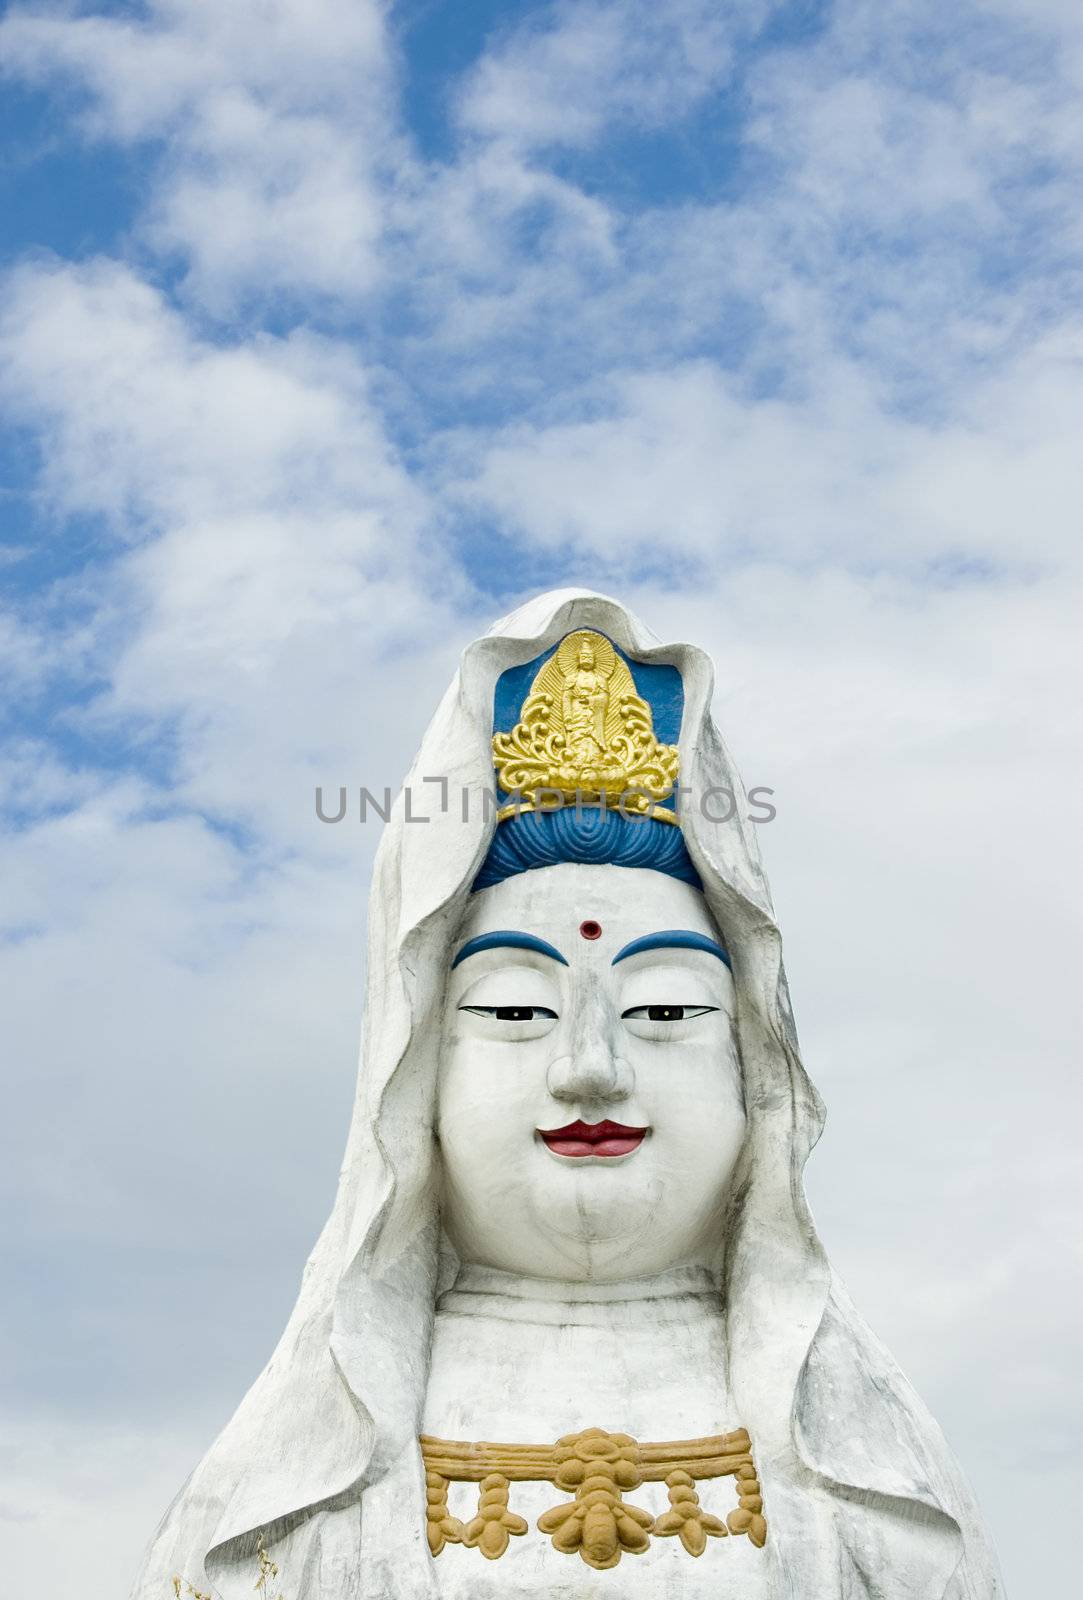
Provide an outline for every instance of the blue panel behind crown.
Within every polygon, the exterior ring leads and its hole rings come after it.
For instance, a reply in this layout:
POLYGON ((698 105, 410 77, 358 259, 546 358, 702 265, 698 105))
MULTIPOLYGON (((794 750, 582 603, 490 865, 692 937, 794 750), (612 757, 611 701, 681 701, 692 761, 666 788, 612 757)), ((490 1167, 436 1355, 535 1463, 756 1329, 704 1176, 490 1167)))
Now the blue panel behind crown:
MULTIPOLYGON (((615 644, 614 648, 629 667, 638 693, 651 707, 655 737, 663 744, 677 744, 683 712, 683 686, 679 669, 670 665, 647 665, 631 661, 615 644)), ((507 670, 498 678, 494 694, 493 732, 510 732, 517 721, 533 680, 543 665, 557 650, 559 643, 530 662, 507 670)))

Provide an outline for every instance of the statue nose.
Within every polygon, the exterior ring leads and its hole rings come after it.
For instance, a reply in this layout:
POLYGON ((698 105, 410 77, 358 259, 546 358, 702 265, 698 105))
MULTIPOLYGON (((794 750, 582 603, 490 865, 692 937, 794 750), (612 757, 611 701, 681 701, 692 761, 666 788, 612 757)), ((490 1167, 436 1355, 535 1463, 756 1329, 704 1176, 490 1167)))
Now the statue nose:
POLYGON ((601 996, 596 996, 574 1021, 570 1053, 560 1056, 549 1065, 546 1083, 553 1097, 566 1102, 596 1100, 610 1103, 628 1098, 634 1090, 634 1075, 630 1065, 618 1052, 619 1037, 614 1017, 601 996))

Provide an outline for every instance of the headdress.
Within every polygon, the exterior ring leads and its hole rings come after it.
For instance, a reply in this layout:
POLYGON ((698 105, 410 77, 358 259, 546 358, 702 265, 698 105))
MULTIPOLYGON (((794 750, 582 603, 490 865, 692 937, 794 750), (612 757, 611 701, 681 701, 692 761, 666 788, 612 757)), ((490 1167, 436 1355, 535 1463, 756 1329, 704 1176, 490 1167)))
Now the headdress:
POLYGON ((497 773, 498 827, 473 887, 480 890, 522 871, 569 861, 654 868, 700 888, 700 879, 684 845, 677 808, 678 747, 683 701, 681 675, 674 666, 635 664, 603 633, 579 628, 542 655, 499 676, 494 697, 492 751, 497 773))

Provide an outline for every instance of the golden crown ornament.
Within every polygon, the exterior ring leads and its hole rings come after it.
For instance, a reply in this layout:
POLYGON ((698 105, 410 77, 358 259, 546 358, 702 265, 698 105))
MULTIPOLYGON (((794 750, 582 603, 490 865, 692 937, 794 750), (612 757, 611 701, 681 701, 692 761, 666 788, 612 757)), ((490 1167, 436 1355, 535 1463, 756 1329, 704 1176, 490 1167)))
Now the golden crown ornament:
POLYGON ((677 813, 658 804, 673 793, 679 765, 678 747, 657 742, 650 705, 637 693, 631 670, 606 637, 589 629, 570 633, 536 675, 512 732, 493 734, 492 747, 500 788, 517 797, 496 814, 501 821, 525 811, 557 809, 570 802, 619 807, 624 813, 677 823, 677 813))

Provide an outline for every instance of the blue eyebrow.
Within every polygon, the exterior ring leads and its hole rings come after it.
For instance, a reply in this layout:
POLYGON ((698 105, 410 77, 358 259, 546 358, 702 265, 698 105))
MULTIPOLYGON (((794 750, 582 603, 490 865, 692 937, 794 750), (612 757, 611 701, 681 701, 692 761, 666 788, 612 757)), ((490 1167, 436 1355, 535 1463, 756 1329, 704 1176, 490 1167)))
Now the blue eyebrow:
POLYGON ((483 951, 504 947, 528 950, 549 957, 566 966, 568 961, 557 949, 546 941, 525 932, 513 930, 498 930, 470 939, 456 954, 451 964, 452 970, 470 956, 483 951))
POLYGON ((669 930, 650 934, 634 940, 623 947, 613 958, 613 965, 627 958, 644 952, 666 948, 684 948, 702 951, 714 955, 732 970, 732 964, 729 954, 722 945, 701 934, 687 930, 669 930))

